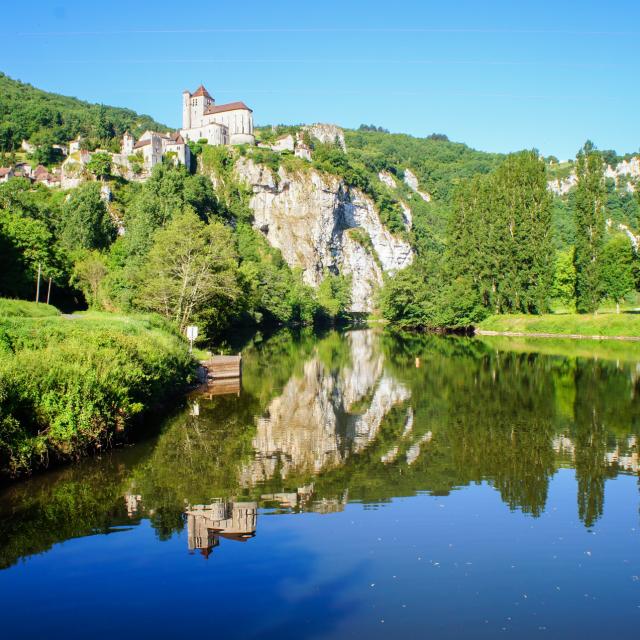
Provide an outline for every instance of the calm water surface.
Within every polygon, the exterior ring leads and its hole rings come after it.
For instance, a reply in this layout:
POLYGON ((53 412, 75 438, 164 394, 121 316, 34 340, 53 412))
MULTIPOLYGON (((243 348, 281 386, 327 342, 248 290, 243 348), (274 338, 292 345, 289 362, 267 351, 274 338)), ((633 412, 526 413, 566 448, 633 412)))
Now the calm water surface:
POLYGON ((637 634, 640 621, 640 518, 639 511, 640 353, 634 345, 548 341, 534 342, 424 337, 403 340, 368 331, 295 337, 285 333, 247 345, 242 390, 229 388, 191 397, 183 410, 168 418, 154 439, 2 489, 0 493, 0 617, 2 638, 171 638, 188 636, 234 638, 417 638, 601 638, 637 634))

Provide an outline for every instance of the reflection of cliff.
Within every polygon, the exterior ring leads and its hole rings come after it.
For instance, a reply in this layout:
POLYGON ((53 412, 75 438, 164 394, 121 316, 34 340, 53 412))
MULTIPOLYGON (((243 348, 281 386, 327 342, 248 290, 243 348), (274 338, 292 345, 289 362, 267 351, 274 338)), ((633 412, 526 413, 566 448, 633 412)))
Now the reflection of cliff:
MULTIPOLYGON (((610 467, 614 466, 621 470, 634 473, 640 472, 640 459, 638 449, 638 441, 636 436, 629 436, 620 442, 616 442, 615 446, 605 451, 602 460, 602 464, 610 467)), ((555 436, 552 443, 554 451, 562 457, 568 458, 573 466, 576 456, 576 444, 571 437, 564 435, 555 436)))
POLYGON ((256 419, 257 432, 252 444, 256 452, 254 460, 243 469, 241 483, 246 487, 279 474, 283 479, 292 473, 315 473, 341 464, 350 454, 362 451, 375 437, 385 417, 393 407, 401 405, 410 398, 410 390, 384 372, 384 357, 377 349, 377 339, 372 331, 356 331, 346 335, 350 364, 336 369, 327 366, 317 354, 304 364, 302 375, 290 379, 279 396, 270 402, 263 416, 256 419))

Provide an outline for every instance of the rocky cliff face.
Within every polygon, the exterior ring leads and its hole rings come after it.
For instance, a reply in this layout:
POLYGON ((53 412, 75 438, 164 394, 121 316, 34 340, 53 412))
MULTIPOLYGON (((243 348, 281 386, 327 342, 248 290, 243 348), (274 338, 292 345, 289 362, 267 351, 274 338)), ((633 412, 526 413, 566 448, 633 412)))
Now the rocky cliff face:
POLYGON ((242 156, 235 164, 236 178, 252 187, 253 194, 249 202, 255 217, 254 226, 264 234, 271 245, 279 249, 290 266, 302 268, 304 281, 312 286, 318 286, 327 271, 352 277, 352 312, 370 312, 373 308, 373 294, 382 283, 383 272, 392 273, 409 265, 413 258, 412 250, 408 242, 393 235, 381 222, 372 199, 358 190, 349 187, 337 177, 311 170, 290 173, 281 167, 277 173, 242 156))

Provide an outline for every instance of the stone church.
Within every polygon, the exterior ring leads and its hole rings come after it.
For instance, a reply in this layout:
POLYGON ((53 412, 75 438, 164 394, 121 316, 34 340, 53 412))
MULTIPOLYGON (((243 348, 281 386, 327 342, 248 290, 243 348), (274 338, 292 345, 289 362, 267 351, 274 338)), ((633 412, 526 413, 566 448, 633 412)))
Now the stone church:
POLYGON ((235 102, 227 104, 217 105, 204 86, 200 85, 193 94, 186 90, 183 93, 183 127, 180 133, 185 140, 195 141, 206 139, 209 145, 246 144, 255 144, 252 110, 242 102, 235 102))

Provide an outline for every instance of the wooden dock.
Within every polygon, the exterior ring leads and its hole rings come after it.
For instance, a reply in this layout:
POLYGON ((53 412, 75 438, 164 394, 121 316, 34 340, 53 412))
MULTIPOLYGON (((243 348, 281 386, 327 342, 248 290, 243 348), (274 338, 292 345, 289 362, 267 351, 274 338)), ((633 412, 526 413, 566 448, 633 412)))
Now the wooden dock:
POLYGON ((208 380, 212 380, 239 379, 242 374, 242 357, 239 353, 238 355, 221 355, 213 356, 207 360, 202 362, 202 366, 206 369, 206 376, 208 380))

